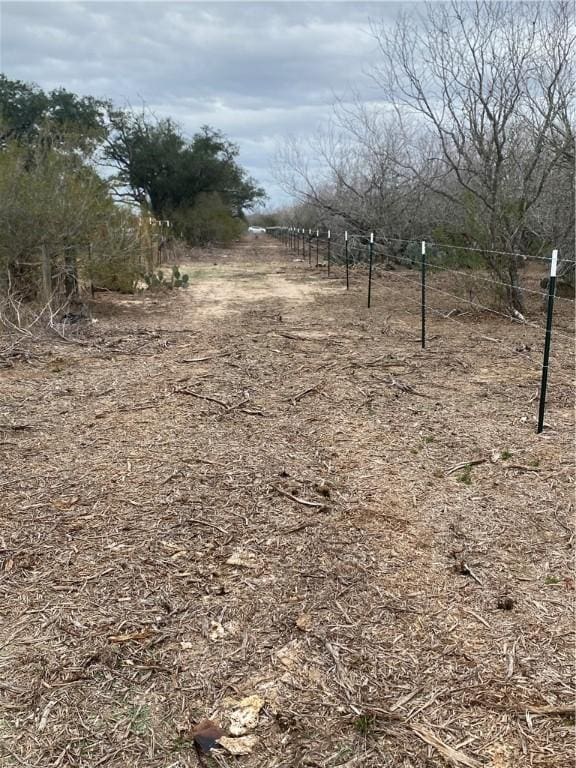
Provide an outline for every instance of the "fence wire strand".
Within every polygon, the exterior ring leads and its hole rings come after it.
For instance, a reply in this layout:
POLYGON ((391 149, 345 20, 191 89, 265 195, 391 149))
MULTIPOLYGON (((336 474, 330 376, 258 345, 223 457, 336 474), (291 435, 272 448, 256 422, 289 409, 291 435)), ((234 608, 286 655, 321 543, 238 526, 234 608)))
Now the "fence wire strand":
MULTIPOLYGON (((426 311, 438 317, 453 322, 478 338, 497 344, 500 348, 526 361, 538 371, 541 367, 540 363, 529 355, 511 347, 501 340, 490 337, 473 330, 470 326, 426 303, 426 311)), ((440 289, 427 285, 427 289, 501 317, 522 327, 532 328, 545 333, 546 329, 538 324, 509 315, 484 305, 440 289)), ((336 261, 336 241, 340 240, 341 244, 339 251, 341 261, 340 266, 344 266, 346 248, 345 241, 336 235, 329 239, 332 245, 331 256, 336 261)), ((421 307, 421 301, 413 298, 379 280, 378 285, 416 306, 421 307)), ((497 253, 501 255, 512 255, 521 258, 536 259, 550 263, 552 259, 545 257, 535 257, 509 252, 486 251, 485 249, 462 248, 460 249, 486 253, 497 253)), ((408 275, 395 273, 393 277, 402 279, 407 283, 411 283, 415 289, 421 289, 421 282, 408 275)), ((325 255, 328 249, 328 240, 313 233, 308 236, 304 232, 303 245, 305 240, 320 242, 326 246, 325 255)), ((431 271, 437 269, 455 274, 472 277, 465 272, 435 265, 428 265, 431 271)), ((357 243, 357 239, 366 235, 351 233, 348 240, 349 244, 366 248, 367 243, 357 243)), ((489 278, 473 276, 483 281, 507 287, 516 287, 511 284, 489 278)), ((413 266, 419 266, 418 262, 404 259, 398 256, 392 256, 394 260, 413 266)), ((375 256, 386 256, 377 249, 386 245, 385 243, 375 241, 374 246, 375 256)), ((574 336, 555 329, 554 335, 566 338, 573 342, 574 336)), ((391 241, 420 244, 423 240, 403 240, 396 238, 385 238, 391 241)), ((529 289, 518 289, 546 298, 546 294, 529 289)), ((563 364, 557 357, 550 357, 550 361, 563 368, 563 364)), ((574 381, 560 378, 559 382, 574 387, 574 381)), ((373 275, 378 278, 379 268, 377 263, 373 268, 373 275)), ((284 244, 294 247, 294 242, 287 238, 284 244)), ((433 241, 425 241, 427 245, 442 247, 433 241)), ((409 325, 395 318, 412 332, 413 330, 409 325)), ((356 263, 354 259, 348 266, 355 267, 356 263)), ((575 263, 571 260, 563 260, 563 263, 575 263)), ((574 303, 570 298, 564 300, 574 303)), ((459 249, 458 245, 452 248, 459 249)), ((561 299, 565 297, 555 297, 561 299)))
MULTIPOLYGON (((411 243, 419 245, 423 240, 427 246, 440 249, 462 250, 476 253, 506 256, 510 256, 525 260, 538 260, 550 263, 550 257, 544 256, 540 256, 519 252, 499 250, 468 246, 464 246, 442 243, 438 242, 432 238, 427 238, 425 235, 418 239, 412 239, 396 238, 378 234, 378 230, 365 230, 359 231, 349 232, 349 239, 356 238, 369 238, 371 234, 374 234, 375 244, 379 244, 384 245, 388 242, 395 242, 409 244, 411 243)), ((567 263, 572 264, 576 263, 576 259, 566 259, 562 258, 560 263, 567 263)), ((342 237, 342 233, 335 230, 332 239, 336 239, 338 236, 342 237)), ((308 236, 305 233, 305 237, 316 239, 315 232, 308 236)))
MULTIPOLYGON (((455 323, 465 329, 470 333, 483 340, 498 344, 500 348, 526 360, 540 372, 541 364, 536 360, 526 353, 518 351, 501 340, 490 337, 476 331, 468 325, 441 311, 426 304, 426 311, 444 319, 455 323)), ((403 292, 386 285, 381 285, 384 289, 400 296, 405 300, 420 307, 420 301, 410 297, 403 292)), ((562 367, 563 363, 558 358, 550 356, 550 360, 558 365, 562 367)), ((573 386, 575 382, 562 379, 563 383, 573 386)), ((419 284, 409 280, 419 288, 419 284)))
MULTIPOLYGON (((427 283, 426 290, 430 290, 452 298, 501 317, 509 321, 517 324, 523 326, 531 327, 539 330, 545 333, 546 329, 538 324, 525 319, 521 319, 494 309, 487 306, 446 291, 432 286, 427 283)), ((402 278, 418 287, 421 285, 420 281, 414 280, 410 276, 401 274, 395 273, 394 277, 402 278)), ((553 333, 566 338, 574 342, 574 336, 555 329, 553 333)))
MULTIPOLYGON (((519 286, 514 286, 513 284, 490 278, 480 276, 475 274, 453 269, 448 267, 444 267, 435 263, 428 262, 427 267, 430 272, 438 270, 464 276, 465 277, 485 282, 510 288, 515 288, 523 293, 528 293, 539 296, 543 299, 547 299, 547 293, 519 286)), ((407 264, 413 267, 419 266, 418 262, 411 261, 395 255, 392 260, 407 264)), ((556 296, 555 299, 568 302, 574 304, 575 300, 565 297, 556 296)))

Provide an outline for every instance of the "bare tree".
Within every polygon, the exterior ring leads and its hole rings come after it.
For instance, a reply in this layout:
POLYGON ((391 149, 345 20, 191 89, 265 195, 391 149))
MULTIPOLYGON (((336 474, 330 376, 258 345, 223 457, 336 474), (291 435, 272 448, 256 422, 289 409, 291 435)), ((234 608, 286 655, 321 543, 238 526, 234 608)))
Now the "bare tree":
POLYGON ((305 141, 292 140, 284 144, 278 153, 276 165, 276 177, 285 189, 301 203, 316 208, 318 220, 327 226, 347 228, 359 231, 380 230, 392 235, 407 236, 411 225, 411 212, 418 207, 414 197, 419 194, 411 180, 404 178, 398 171, 398 160, 402 155, 403 138, 399 133, 395 121, 381 120, 379 115, 357 100, 352 103, 338 102, 335 106, 331 124, 305 141))
POLYGON ((496 253, 520 250, 530 238, 530 214, 554 182, 554 176, 574 147, 568 109, 575 90, 572 66, 574 43, 571 6, 563 1, 548 4, 478 0, 474 3, 428 4, 422 14, 401 17, 392 30, 384 23, 372 25, 381 53, 381 61, 371 73, 386 99, 393 104, 401 124, 411 123, 437 147, 437 154, 430 156, 424 176, 421 168, 402 160, 403 170, 461 209, 497 276, 508 285, 509 306, 522 312, 523 300, 518 281, 518 259, 496 253))

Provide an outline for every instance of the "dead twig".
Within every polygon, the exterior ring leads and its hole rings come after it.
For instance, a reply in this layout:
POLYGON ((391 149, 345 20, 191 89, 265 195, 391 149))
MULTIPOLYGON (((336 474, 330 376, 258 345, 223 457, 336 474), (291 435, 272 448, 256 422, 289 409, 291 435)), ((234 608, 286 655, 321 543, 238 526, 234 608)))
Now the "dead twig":
POLYGON ((410 385, 409 385, 397 380, 392 376, 390 376, 389 380, 384 380, 384 384, 385 383, 397 389, 402 392, 407 393, 426 398, 429 398, 430 396, 417 391, 410 385))
MULTIPOLYGON (((465 609, 464 612, 467 614, 472 616, 489 629, 491 628, 490 624, 481 616, 473 610, 469 610, 465 609)), ((472 572, 468 569, 469 574, 474 578, 480 583, 477 578, 473 576, 472 572)))
POLYGON ((218 358, 230 356, 232 352, 226 352, 208 356, 201 357, 195 358, 185 358, 174 361, 182 364, 196 363, 213 360, 218 358))
POLYGON ((315 502, 300 498, 293 495, 274 485, 271 485, 272 488, 282 495, 300 504, 311 507, 316 507, 318 508, 326 506, 324 502, 315 502))
POLYGON ((198 393, 193 391, 186 388, 179 388, 174 390, 175 393, 183 394, 191 396, 196 398, 215 403, 226 409, 229 408, 228 404, 216 398, 198 393))
POLYGON ((527 713, 535 715, 553 715, 575 717, 576 711, 576 702, 563 705, 531 705, 517 706, 514 710, 515 712, 524 714, 527 713))
POLYGON ((194 523, 215 529, 229 536, 229 531, 215 524, 200 519, 194 518, 186 518, 186 523, 194 523))
POLYGON ((218 404, 228 413, 236 411, 250 415, 266 416, 266 414, 260 410, 241 407, 249 402, 249 398, 244 399, 238 403, 230 405, 221 400, 207 395, 203 395, 186 388, 179 388, 172 390, 176 393, 188 395, 200 399, 218 404))
POLYGON ((444 742, 430 730, 418 724, 411 723, 407 726, 423 741, 433 747, 445 758, 453 763, 459 764, 471 768, 481 768, 481 764, 476 760, 469 757, 459 750, 452 748, 444 742))
POLYGON ((457 569, 460 574, 469 576, 475 580, 480 586, 483 586, 483 582, 477 577, 468 564, 462 559, 457 565, 457 569))
POLYGON ((482 464, 487 462, 487 458, 481 458, 479 459, 475 459, 462 462, 455 465, 446 470, 445 471, 445 476, 448 476, 459 470, 464 468, 482 464))
POLYGON ((108 639, 110 643, 121 643, 147 639, 157 632, 149 627, 145 628, 145 629, 129 633, 109 636, 108 639))
POLYGON ((540 470, 539 468, 522 465, 514 464, 506 464, 504 469, 513 469, 521 471, 530 472, 539 472, 540 470))
POLYGON ((294 527, 285 529, 281 529, 283 533, 294 533, 309 527, 315 526, 318 522, 315 520, 311 520, 302 523, 294 527))
POLYGON ((291 398, 288 399, 294 404, 304 397, 304 396, 313 392, 319 393, 318 387, 321 385, 314 385, 307 388, 291 398))

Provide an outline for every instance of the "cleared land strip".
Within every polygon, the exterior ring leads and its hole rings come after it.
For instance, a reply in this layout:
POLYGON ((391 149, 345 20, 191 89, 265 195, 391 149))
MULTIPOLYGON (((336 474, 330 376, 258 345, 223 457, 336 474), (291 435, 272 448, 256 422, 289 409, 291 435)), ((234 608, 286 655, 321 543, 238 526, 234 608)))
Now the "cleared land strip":
POLYGON ((206 765, 430 768, 434 766, 571 766, 573 761, 572 682, 572 392, 552 385, 548 419, 556 429, 538 439, 531 422, 537 372, 488 343, 470 343, 465 329, 445 342, 440 321, 431 325, 438 338, 424 354, 417 346, 417 329, 401 301, 382 293, 371 315, 362 307, 364 296, 284 258, 277 246, 261 240, 240 250, 208 254, 190 267, 197 279, 176 298, 105 298, 97 304, 92 346, 55 345, 50 356, 2 372, 2 487, 0 612, 0 765, 157 767, 206 765), (210 717, 227 730, 242 700, 249 696, 259 716, 246 730, 258 738, 241 758, 223 751, 199 758, 190 737, 193 724, 210 717))

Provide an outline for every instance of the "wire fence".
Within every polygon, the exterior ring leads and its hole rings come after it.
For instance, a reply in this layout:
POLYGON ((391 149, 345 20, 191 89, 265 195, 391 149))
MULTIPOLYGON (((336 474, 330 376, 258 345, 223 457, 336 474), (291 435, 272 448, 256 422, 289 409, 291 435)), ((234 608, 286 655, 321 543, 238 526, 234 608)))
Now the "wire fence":
MULTIPOLYGON (((266 231, 311 267, 324 270, 327 277, 345 280, 347 291, 358 278, 366 281, 366 305, 369 310, 373 303, 373 289, 375 285, 402 297, 403 301, 419 308, 421 348, 427 348, 427 320, 431 317, 438 317, 465 328, 469 334, 495 344, 540 371, 537 426, 537 433, 543 432, 549 372, 551 363, 561 366, 560 361, 551 354, 552 346, 570 343, 570 354, 574 352, 574 278, 568 282, 570 295, 558 296, 558 275, 574 273, 575 259, 558 259, 558 251, 553 249, 549 257, 509 251, 484 249, 472 246, 458 246, 427 240, 393 238, 374 232, 324 231, 293 227, 272 227, 266 231), (513 348, 501 339, 477 332, 456 317, 471 313, 483 313, 535 331, 543 341, 541 361, 533 358, 531 347, 513 348), (554 327, 554 302, 561 302, 564 310, 568 310, 571 318, 571 327, 554 327), (521 286, 519 277, 530 269, 539 272, 539 288, 521 286), (526 316, 528 303, 533 314, 545 312, 545 323, 540 323, 526 316), (434 306, 434 297, 457 304, 456 308, 434 306), (474 263, 463 267, 467 254, 472 254, 474 263), (461 289, 460 295, 451 291, 454 286, 461 289), (435 276, 440 285, 432 284, 430 278, 435 276), (482 291, 490 293, 488 299, 483 298, 482 291), (497 305, 489 306, 494 297, 497 305)), ((573 378, 568 382, 557 376, 557 381, 574 386, 573 378)))

